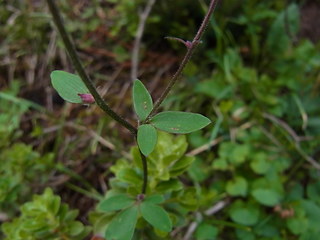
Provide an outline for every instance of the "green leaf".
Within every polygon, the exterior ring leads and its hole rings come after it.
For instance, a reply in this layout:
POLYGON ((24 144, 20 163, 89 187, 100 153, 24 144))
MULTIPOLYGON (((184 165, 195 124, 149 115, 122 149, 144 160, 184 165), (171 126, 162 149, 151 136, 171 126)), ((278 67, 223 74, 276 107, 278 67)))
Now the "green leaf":
POLYGON ((239 229, 236 229, 236 233, 237 239, 242 240, 254 240, 256 239, 254 233, 251 231, 241 229, 237 228, 239 229))
POLYGON ((147 202, 155 204, 159 204, 165 201, 164 197, 161 195, 153 195, 146 197, 144 200, 144 202, 147 202))
POLYGON ((133 206, 121 212, 113 218, 108 227, 105 233, 105 237, 106 239, 119 240, 131 240, 133 235, 137 220, 138 216, 138 210, 137 206, 133 206))
POLYGON ((212 165, 213 169, 217 170, 224 171, 228 169, 228 163, 226 159, 222 158, 219 158, 215 159, 212 165))
POLYGON ((142 153, 146 156, 148 156, 154 149, 156 145, 157 141, 157 132, 155 128, 151 125, 149 124, 145 124, 140 126, 139 125, 137 136, 137 141, 140 149, 142 153))
POLYGON ((237 209, 231 212, 231 216, 232 220, 236 222, 245 225, 249 225, 247 226, 254 225, 258 220, 257 216, 258 218, 257 212, 251 210, 247 208, 243 208, 245 209, 237 209))
POLYGON ((294 234, 299 235, 307 231, 307 230, 309 226, 309 221, 307 217, 303 216, 299 216, 297 217, 289 218, 286 222, 288 229, 294 234))
POLYGON ((84 94, 89 93, 89 91, 85 84, 82 81, 79 76, 66 72, 58 70, 52 72, 50 76, 51 78, 51 82, 53 86, 60 96, 65 100, 72 103, 81 103, 83 102, 79 95, 77 94, 84 94))
POLYGON ((133 86, 133 99, 134 109, 138 117, 141 121, 145 120, 151 111, 153 107, 153 102, 151 97, 148 91, 140 80, 135 80, 133 86))
POLYGON ((157 128, 164 131, 172 133, 178 133, 182 134, 189 133, 199 130, 211 123, 211 121, 207 118, 200 114, 186 112, 172 111, 166 111, 168 112, 163 112, 158 114, 151 119, 151 123, 157 128))
POLYGON ((134 185, 137 185, 142 184, 142 180, 141 177, 134 168, 130 167, 127 167, 120 170, 116 173, 116 178, 117 176, 118 180, 134 185))
POLYGON ((312 183, 308 184, 307 189, 307 194, 308 198, 309 198, 314 201, 320 203, 320 182, 314 182, 316 183, 312 183))
POLYGON ((100 203, 98 206, 98 210, 106 212, 114 211, 119 210, 126 208, 130 206, 135 202, 134 199, 131 198, 124 194, 119 194, 121 195, 116 195, 102 201, 100 203))
POLYGON ((306 216, 309 221, 309 229, 319 230, 319 226, 318 224, 320 220, 320 208, 319 204, 315 203, 314 201, 306 200, 302 200, 301 203, 301 205, 303 209, 305 212, 306 216))
POLYGON ((152 162, 157 166, 157 170, 160 172, 165 170, 169 170, 169 167, 175 162, 182 157, 183 157, 187 149, 188 145, 187 141, 186 140, 186 136, 183 135, 175 136, 172 135, 162 131, 158 131, 158 135, 157 144, 155 150, 150 154, 149 159, 152 162))
POLYGON ((172 223, 167 212, 161 207, 157 205, 153 204, 149 202, 143 202, 140 207, 143 218, 148 222, 154 227, 162 231, 166 232, 170 232, 172 228, 172 223))
POLYGON ((185 171, 188 169, 195 159, 195 157, 191 156, 185 156, 181 158, 176 162, 174 164, 171 168, 170 171, 170 176, 176 176, 180 175, 185 171))
POLYGON ((202 159, 200 157, 196 157, 194 162, 192 162, 192 164, 188 169, 188 173, 192 180, 199 183, 200 182, 201 182, 208 178, 209 174, 208 172, 208 168, 206 167, 205 166, 202 159))
POLYGON ((293 34, 297 33, 299 29, 299 18, 300 20, 299 12, 299 8, 296 4, 292 3, 277 16, 272 24, 266 40, 266 44, 267 50, 271 51, 272 54, 282 54, 290 45, 290 36, 286 34, 288 30, 293 34))
POLYGON ((274 222, 267 224, 263 224, 259 225, 259 224, 255 227, 254 232, 258 235, 263 237, 267 237, 263 239, 281 239, 280 236, 281 235, 280 232, 282 230, 278 229, 278 226, 274 225, 273 226, 274 222))
POLYGON ((231 143, 225 146, 230 147, 226 149, 223 149, 227 151, 226 154, 228 155, 228 159, 230 163, 235 163, 233 164, 239 165, 246 161, 250 153, 250 146, 247 144, 239 144, 231 143))
POLYGON ((73 221, 75 222, 70 223, 68 230, 68 234, 69 232, 70 236, 75 237, 82 233, 84 231, 84 227, 82 223, 81 222, 77 222, 73 221))
POLYGON ((232 196, 247 196, 248 184, 245 178, 241 177, 235 177, 234 179, 227 182, 226 189, 227 193, 231 195, 232 196))
POLYGON ((157 185, 155 190, 158 192, 163 193, 171 192, 174 191, 178 191, 182 189, 183 187, 182 183, 179 180, 171 178, 170 180, 166 181, 162 181, 157 185))
POLYGON ((263 174, 267 173, 270 168, 270 163, 268 161, 267 156, 268 158, 267 154, 260 152, 258 153, 253 155, 253 159, 254 159, 250 164, 250 166, 255 173, 259 174, 263 174))
POLYGON ((194 187, 184 187, 184 191, 178 196, 177 201, 183 207, 189 210, 195 211, 195 210, 199 208, 200 200, 197 194, 198 194, 198 189, 197 189, 194 187))
POLYGON ((218 234, 218 228, 214 226, 205 223, 201 223, 198 227, 196 231, 196 239, 199 240, 212 240, 216 239, 216 238, 218 234))
POLYGON ((260 213, 258 208, 254 205, 247 204, 241 201, 236 201, 231 208, 230 212, 230 216, 231 218, 234 222, 248 226, 251 226, 257 223, 258 222, 260 213))
POLYGON ((259 188, 261 189, 256 189, 252 191, 252 196, 260 203, 267 206, 274 206, 279 203, 282 197, 278 192, 272 189, 265 189, 259 188))

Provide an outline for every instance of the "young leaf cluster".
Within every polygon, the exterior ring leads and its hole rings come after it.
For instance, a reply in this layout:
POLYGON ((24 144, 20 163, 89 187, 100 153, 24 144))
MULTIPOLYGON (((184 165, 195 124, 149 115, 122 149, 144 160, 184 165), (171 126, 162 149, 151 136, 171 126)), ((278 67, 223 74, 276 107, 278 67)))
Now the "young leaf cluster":
MULTIPOLYGON (((158 141, 154 150, 147 158, 148 164, 148 173, 149 175, 147 189, 147 193, 156 193, 163 194, 182 190, 182 183, 177 177, 183 174, 191 165, 195 159, 195 157, 185 155, 188 146, 185 135, 172 136, 171 134, 159 131, 158 134, 158 141)), ((129 194, 134 196, 140 193, 143 179, 142 174, 143 168, 140 153, 138 147, 132 147, 131 152, 133 162, 123 158, 119 160, 110 168, 111 172, 115 174, 115 178, 110 180, 111 185, 113 190, 130 193, 129 194)))
POLYGON ((32 184, 37 183, 45 183, 48 179, 47 174, 53 166, 53 154, 49 154, 42 156, 37 152, 32 150, 32 146, 21 143, 16 143, 5 149, 1 149, 0 156, 0 211, 7 214, 9 216, 17 211, 18 205, 23 201, 30 199, 32 191, 32 184))
POLYGON ((47 188, 42 195, 35 195, 32 202, 28 202, 21 206, 21 215, 10 222, 7 222, 2 225, 2 229, 5 235, 5 240, 12 240, 10 239, 21 240, 29 239, 32 240, 40 240, 44 239, 51 240, 61 239, 70 240, 82 240, 87 236, 90 231, 90 227, 86 227, 80 222, 75 220, 78 214, 77 210, 70 210, 67 204, 61 203, 61 198, 55 195, 51 189, 47 188))

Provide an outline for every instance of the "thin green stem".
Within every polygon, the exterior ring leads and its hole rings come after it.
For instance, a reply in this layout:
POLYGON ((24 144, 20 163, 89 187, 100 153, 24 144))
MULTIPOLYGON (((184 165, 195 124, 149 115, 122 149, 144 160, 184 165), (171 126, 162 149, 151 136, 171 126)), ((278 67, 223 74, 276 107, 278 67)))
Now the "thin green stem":
POLYGON ((88 197, 99 201, 103 199, 103 197, 101 196, 86 190, 78 186, 68 182, 67 181, 66 186, 73 190, 82 194, 88 197))
POLYGON ((132 133, 136 136, 137 129, 123 118, 113 111, 105 102, 99 94, 96 89, 93 83, 89 77, 86 73, 84 69, 76 52, 74 45, 71 40, 64 26, 63 21, 58 8, 57 7, 54 0, 47 0, 47 2, 55 24, 62 38, 64 44, 72 62, 74 66, 80 77, 87 87, 94 98, 98 106, 106 113, 116 121, 126 128, 132 133))
POLYGON ((181 75, 182 72, 186 65, 189 61, 193 54, 195 49, 198 45, 203 34, 209 22, 211 16, 217 4, 218 0, 211 0, 208 10, 208 11, 205 16, 203 21, 196 34, 190 45, 187 47, 187 51, 178 69, 173 76, 168 85, 159 98, 156 102, 152 110, 147 118, 146 123, 153 116, 155 115, 163 101, 164 101, 170 91, 181 75))
POLYGON ((142 154, 141 150, 139 148, 142 163, 143 169, 143 183, 141 193, 143 194, 147 193, 146 192, 148 181, 148 168, 147 161, 146 157, 142 154))

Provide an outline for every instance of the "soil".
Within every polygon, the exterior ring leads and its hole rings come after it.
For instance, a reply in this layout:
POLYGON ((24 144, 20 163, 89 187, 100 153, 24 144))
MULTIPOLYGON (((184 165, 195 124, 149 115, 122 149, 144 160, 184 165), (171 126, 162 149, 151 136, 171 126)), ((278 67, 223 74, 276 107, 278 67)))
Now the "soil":
POLYGON ((307 38, 311 40, 312 42, 316 43, 320 41, 320 1, 318 0, 309 0, 302 6, 300 14, 301 16, 300 29, 299 38, 307 38))

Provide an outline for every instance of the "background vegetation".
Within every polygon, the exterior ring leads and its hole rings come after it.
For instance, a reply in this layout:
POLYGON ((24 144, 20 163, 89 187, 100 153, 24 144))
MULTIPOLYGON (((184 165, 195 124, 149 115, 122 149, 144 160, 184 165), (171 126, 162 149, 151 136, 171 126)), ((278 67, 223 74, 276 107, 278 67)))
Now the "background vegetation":
MULTIPOLYGON (((150 181, 158 192, 171 193, 172 202, 165 203, 174 224, 174 230, 168 235, 139 223, 135 239, 244 239, 285 239, 318 240, 320 215, 320 134, 320 66, 319 23, 320 1, 246 1, 220 1, 200 46, 184 72, 183 78, 162 106, 166 110, 178 110, 202 113, 214 121, 209 127, 185 137, 161 134, 161 144, 150 158, 150 181), (170 166, 166 160, 183 161, 183 166, 170 166)), ((132 171, 133 163, 139 160, 130 133, 105 116, 95 105, 89 107, 64 103, 50 85, 49 73, 56 68, 74 72, 61 41, 53 26, 44 1, 0 1, 0 221, 3 239, 90 239, 95 234, 100 234, 110 217, 97 209, 97 204, 111 188, 124 188, 132 193, 137 193, 142 181, 132 171)), ((82 60, 101 93, 114 110, 135 124, 131 100, 130 57, 141 10, 147 1, 118 0, 98 1, 61 1, 59 5, 64 15, 66 27, 73 37, 82 60)), ((177 67, 186 49, 181 43, 164 39, 168 35, 188 40, 192 38, 206 11, 208 2, 203 0, 193 1, 156 1, 148 20, 144 34, 138 75, 156 100, 177 67)))

